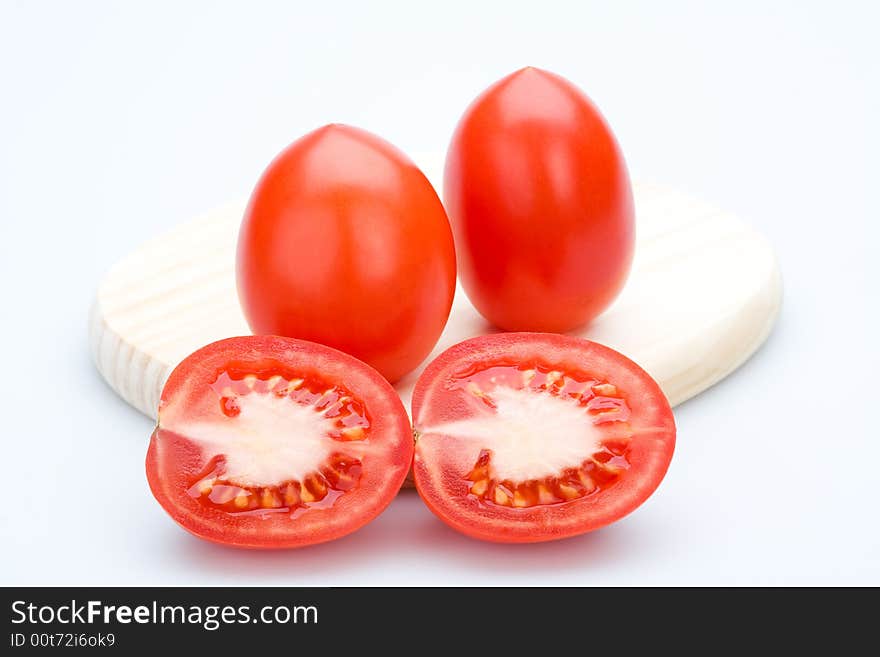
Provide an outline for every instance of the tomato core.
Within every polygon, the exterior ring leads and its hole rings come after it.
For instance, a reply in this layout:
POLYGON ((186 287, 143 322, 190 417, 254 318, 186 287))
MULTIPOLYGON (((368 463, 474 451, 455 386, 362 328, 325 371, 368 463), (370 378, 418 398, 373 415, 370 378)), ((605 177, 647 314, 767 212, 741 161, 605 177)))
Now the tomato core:
POLYGON ((344 493, 358 486, 363 468, 357 443, 368 444, 370 424, 363 404, 341 385, 328 383, 316 376, 296 377, 281 364, 269 362, 240 368, 234 365, 220 371, 209 387, 217 396, 227 427, 203 426, 198 432, 187 426, 176 427, 181 433, 204 437, 199 441, 221 450, 193 480, 186 492, 205 506, 234 514, 277 512, 295 515, 305 509, 331 506, 344 493), (298 454, 285 454, 284 444, 294 432, 306 443, 297 447, 298 454), (286 465, 290 470, 290 477, 281 469, 286 465))
POLYGON ((480 364, 462 372, 449 383, 448 391, 460 390, 484 409, 474 417, 428 428, 426 432, 451 434, 460 438, 480 440, 493 446, 481 450, 475 463, 465 477, 470 495, 484 504, 518 508, 564 504, 609 488, 616 483, 621 473, 630 467, 627 457, 629 439, 632 434, 628 426, 630 411, 628 403, 616 386, 580 372, 564 372, 542 363, 518 364, 480 364))

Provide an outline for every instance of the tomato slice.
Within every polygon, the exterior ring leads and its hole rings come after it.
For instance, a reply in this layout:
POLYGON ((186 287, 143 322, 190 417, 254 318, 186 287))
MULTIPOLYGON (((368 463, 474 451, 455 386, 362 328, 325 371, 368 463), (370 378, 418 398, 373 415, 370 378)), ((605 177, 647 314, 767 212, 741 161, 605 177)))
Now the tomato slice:
POLYGON ((504 333, 473 338, 449 349, 432 362, 418 380, 412 397, 416 444, 413 470, 416 486, 430 509, 450 526, 472 537, 497 542, 535 542, 567 537, 597 529, 630 513, 650 496, 665 475, 675 447, 675 427, 671 408, 656 382, 636 364, 610 348, 585 340, 556 334, 504 333))
POLYGON ((158 424, 152 436, 146 460, 147 477, 154 496, 175 521, 195 535, 214 542, 249 548, 297 547, 334 539, 356 530, 379 514, 395 496, 407 473, 412 457, 412 436, 407 414, 396 392, 379 373, 357 359, 332 348, 300 340, 270 336, 248 336, 220 340, 194 352, 174 369, 161 394, 158 424))

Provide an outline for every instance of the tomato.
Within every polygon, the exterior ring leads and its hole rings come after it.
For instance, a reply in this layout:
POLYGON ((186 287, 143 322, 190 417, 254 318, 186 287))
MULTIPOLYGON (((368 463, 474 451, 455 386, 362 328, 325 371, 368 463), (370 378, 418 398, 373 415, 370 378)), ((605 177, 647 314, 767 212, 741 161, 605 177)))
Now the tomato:
POLYGON ((608 306, 622 288, 630 270, 634 246, 634 212, 630 182, 622 154, 610 128, 597 109, 581 91, 559 75, 527 67, 493 84, 470 105, 458 124, 446 157, 443 198, 454 230, 461 282, 475 308, 492 323, 505 330, 564 332, 586 324, 608 306))
POLYGON ((439 197, 423 174, 404 154, 379 137, 352 127, 334 124, 313 131, 291 144, 270 164, 254 190, 240 230, 237 254, 237 280, 240 303, 253 333, 283 335, 322 343, 346 352, 374 366, 392 383, 417 366, 432 350, 448 318, 455 288, 456 270, 452 232, 439 197))
POLYGON ((221 340, 196 351, 175 367, 161 394, 158 422, 147 453, 146 468, 150 488, 161 505, 181 527, 204 539, 233 546, 255 548, 296 547, 330 540, 354 531, 379 514, 395 496, 408 471, 412 456, 412 435, 408 417, 396 392, 375 370, 348 355, 328 347, 299 340, 270 336, 248 336, 221 340))
POLYGON ((477 337, 450 348, 429 365, 416 383, 412 407, 416 440, 414 474, 419 493, 434 513, 452 527, 475 538, 500 542, 537 542, 577 535, 607 525, 633 511, 655 491, 670 464, 675 442, 675 427, 671 409, 660 388, 646 372, 618 352, 590 341, 555 334, 511 333, 477 337))

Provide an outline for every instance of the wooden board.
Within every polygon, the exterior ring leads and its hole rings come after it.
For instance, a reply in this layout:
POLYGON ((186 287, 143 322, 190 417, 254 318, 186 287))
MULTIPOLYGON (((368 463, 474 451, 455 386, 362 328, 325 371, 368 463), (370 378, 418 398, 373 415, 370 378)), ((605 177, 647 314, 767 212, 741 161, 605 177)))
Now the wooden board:
MULTIPOLYGON (((764 341, 772 329, 781 301, 781 279, 774 253, 764 238, 737 217, 673 190, 655 185, 636 185, 637 245, 632 274, 623 292, 610 309, 585 330, 576 333, 618 349, 643 366, 658 381, 674 406, 706 389, 740 366, 764 341)), ((238 305, 234 277, 234 248, 244 204, 232 204, 186 223, 148 243, 118 262, 100 284, 90 318, 90 343, 96 366, 113 390, 134 407, 155 419, 160 390, 175 364, 197 348, 217 339, 250 333, 238 305)), ((460 288, 446 329, 429 360, 458 341, 493 330, 475 311, 460 288)), ((396 386, 408 409, 414 381, 426 362, 396 386)))

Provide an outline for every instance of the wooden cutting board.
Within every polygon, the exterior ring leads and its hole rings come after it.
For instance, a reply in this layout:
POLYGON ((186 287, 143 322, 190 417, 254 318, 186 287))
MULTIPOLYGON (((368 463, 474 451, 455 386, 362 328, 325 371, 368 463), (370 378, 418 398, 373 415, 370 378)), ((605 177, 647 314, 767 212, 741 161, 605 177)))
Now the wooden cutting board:
MULTIPOLYGON (((761 345, 772 329, 781 301, 781 278, 776 259, 766 239, 735 216, 666 187, 640 184, 634 188, 637 223, 637 245, 632 273, 622 294, 600 318, 577 334, 616 348, 640 364, 659 382, 673 406, 701 392, 734 371, 761 345)), ((234 274, 234 249, 244 203, 228 205, 183 224, 137 249, 114 265, 99 286, 90 319, 90 345, 97 368, 115 392, 140 411, 155 419, 161 388, 174 366, 193 350, 217 339, 250 333, 237 302, 234 274)), ((459 287, 447 326, 430 358, 396 386, 408 409, 415 379, 428 361, 458 341, 494 330, 475 311, 459 287)))

